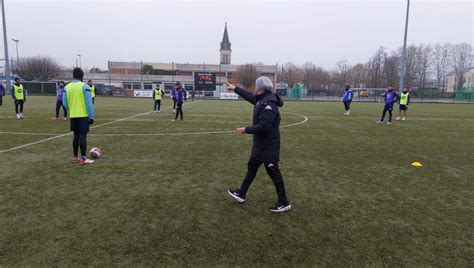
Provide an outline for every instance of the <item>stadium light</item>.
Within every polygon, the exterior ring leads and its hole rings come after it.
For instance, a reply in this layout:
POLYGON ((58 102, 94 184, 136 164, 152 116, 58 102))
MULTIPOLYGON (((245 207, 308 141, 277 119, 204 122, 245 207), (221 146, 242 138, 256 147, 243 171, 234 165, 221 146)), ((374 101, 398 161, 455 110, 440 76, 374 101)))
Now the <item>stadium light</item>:
POLYGON ((407 0, 406 18, 405 25, 404 40, 402 54, 402 59, 401 64, 400 75, 399 92, 401 92, 403 91, 404 83, 405 69, 406 61, 406 50, 407 38, 408 26, 409 16, 410 0, 407 0))
POLYGON ((16 53, 17 63, 18 65, 19 57, 18 48, 18 44, 20 40, 16 39, 13 38, 12 41, 14 41, 16 45, 16 53))
MULTIPOLYGON (((79 59, 79 66, 77 67, 82 68, 81 59, 81 54, 77 54, 77 55, 79 59)), ((77 66, 77 61, 76 64, 77 66)))
POLYGON ((10 68, 9 63, 8 48, 7 35, 6 26, 5 11, 5 7, 4 0, 1 0, 2 6, 2 11, 3 31, 4 42, 5 60, 5 68, 4 66, 5 71, 6 89, 7 90, 9 90, 11 86, 10 83, 10 68))

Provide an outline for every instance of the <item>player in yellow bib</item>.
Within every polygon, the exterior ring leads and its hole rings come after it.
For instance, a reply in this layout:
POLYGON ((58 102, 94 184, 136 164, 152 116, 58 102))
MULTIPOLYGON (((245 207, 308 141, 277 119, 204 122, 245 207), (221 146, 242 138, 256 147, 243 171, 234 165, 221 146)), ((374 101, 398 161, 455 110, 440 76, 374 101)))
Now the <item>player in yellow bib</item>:
POLYGON ((25 90, 22 85, 19 78, 15 78, 11 90, 12 97, 14 101, 16 116, 17 119, 21 119, 24 118, 23 113, 24 104, 26 101, 26 94, 25 90))
POLYGON ((84 74, 81 68, 74 68, 73 73, 73 78, 74 80, 65 87, 65 92, 63 96, 63 104, 68 112, 70 119, 70 130, 74 132, 73 145, 73 157, 72 162, 75 163, 79 162, 81 165, 93 163, 93 160, 87 159, 86 155, 87 149, 87 134, 89 131, 89 126, 94 123, 94 107, 92 101, 91 91, 89 85, 82 82, 84 74), (78 157, 79 147, 81 152, 81 158, 78 157))
POLYGON ((406 117, 408 106, 410 102, 410 96, 409 89, 406 87, 404 87, 403 91, 400 96, 399 103, 399 113, 396 119, 398 122, 401 118, 402 122, 406 120, 406 117))
POLYGON ((160 85, 157 85, 155 90, 153 92, 153 97, 152 95, 154 102, 154 112, 156 113, 161 111, 161 102, 163 95, 164 97, 164 92, 161 88, 160 90, 160 85))
POLYGON ((93 85, 92 80, 88 80, 88 85, 89 85, 92 98, 92 103, 95 104, 96 89, 94 83, 93 85))

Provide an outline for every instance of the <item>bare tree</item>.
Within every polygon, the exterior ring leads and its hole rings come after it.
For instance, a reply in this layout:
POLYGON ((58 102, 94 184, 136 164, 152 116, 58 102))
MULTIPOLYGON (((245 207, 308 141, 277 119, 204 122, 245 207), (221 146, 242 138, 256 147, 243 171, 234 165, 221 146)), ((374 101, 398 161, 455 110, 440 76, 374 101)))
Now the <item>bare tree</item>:
POLYGON ((368 73, 368 69, 366 64, 362 64, 360 63, 353 66, 348 69, 347 78, 348 83, 356 87, 367 87, 368 73))
POLYGON ((382 81, 383 75, 383 68, 384 60, 386 56, 386 52, 384 47, 380 47, 374 54, 370 59, 368 63, 368 83, 369 87, 382 87, 383 85, 383 79, 382 81))
POLYGON ((328 87, 331 80, 331 76, 329 72, 321 67, 316 67, 314 70, 314 74, 313 72, 315 82, 314 89, 325 89, 328 87))
POLYGON ((14 70, 16 74, 26 80, 38 80, 45 81, 50 80, 56 77, 61 70, 61 66, 53 59, 49 57, 43 56, 37 56, 24 58, 19 59, 14 70))
MULTIPOLYGON (((413 86, 415 81, 419 80, 418 79, 417 75, 419 74, 419 65, 417 60, 418 48, 416 45, 409 45, 407 48, 406 53, 405 72, 405 76, 404 81, 406 86, 413 86)), ((401 55, 401 53, 402 47, 399 50, 401 55)))
POLYGON ((239 83, 243 86, 248 89, 254 88, 255 80, 258 78, 259 74, 256 68, 253 64, 245 64, 240 66, 239 66, 237 70, 237 76, 239 83))
POLYGON ((430 73, 429 73, 433 60, 433 54, 431 45, 427 45, 421 44, 418 48, 417 58, 418 72, 419 85, 421 88, 425 88, 425 84, 426 80, 430 73))
POLYGON ((300 68, 294 64, 290 62, 287 62, 283 68, 282 77, 282 79, 292 88, 296 84, 302 81, 302 73, 300 68))
POLYGON ((347 78, 347 74, 349 66, 347 60, 345 59, 338 62, 337 63, 337 70, 338 82, 340 86, 341 89, 345 86, 347 78))
POLYGON ((302 81, 306 86, 307 88, 312 89, 316 89, 317 87, 316 67, 314 63, 308 62, 306 62, 303 66, 301 72, 302 70, 302 81))
POLYGON ((385 57, 383 67, 383 77, 384 85, 393 84, 393 85, 397 85, 399 81, 400 75, 400 61, 401 57, 399 53, 395 52, 392 52, 391 55, 385 54, 385 57))
POLYGON ((450 57, 451 45, 450 43, 446 43, 442 45, 438 43, 434 46, 433 57, 433 64, 435 71, 438 88, 439 89, 445 89, 446 79, 446 77, 450 63, 451 58, 450 57))
POLYGON ((472 48, 470 44, 466 43, 459 43, 461 44, 456 44, 452 46, 451 52, 452 56, 452 60, 451 62, 455 77, 455 91, 459 90, 462 86, 463 74, 468 67, 470 67, 472 60, 472 48))

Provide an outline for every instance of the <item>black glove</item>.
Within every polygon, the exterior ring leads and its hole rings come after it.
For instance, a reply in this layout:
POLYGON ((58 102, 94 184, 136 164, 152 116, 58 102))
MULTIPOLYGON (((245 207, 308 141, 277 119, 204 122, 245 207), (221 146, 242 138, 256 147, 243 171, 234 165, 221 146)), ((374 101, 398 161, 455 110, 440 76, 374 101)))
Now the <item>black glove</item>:
POLYGON ((94 124, 94 118, 90 118, 89 120, 89 124, 92 125, 94 124))

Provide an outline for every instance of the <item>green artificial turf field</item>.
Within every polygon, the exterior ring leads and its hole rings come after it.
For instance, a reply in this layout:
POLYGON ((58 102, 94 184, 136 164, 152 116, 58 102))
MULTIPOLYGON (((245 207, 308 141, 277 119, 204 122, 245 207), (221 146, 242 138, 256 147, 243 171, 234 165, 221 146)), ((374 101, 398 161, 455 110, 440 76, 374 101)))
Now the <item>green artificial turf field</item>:
POLYGON ((251 137, 235 134, 231 130, 251 123, 252 106, 242 101, 200 101, 184 103, 184 122, 171 122, 170 100, 166 100, 161 114, 145 113, 152 109, 152 100, 145 99, 96 98, 96 123, 88 138, 88 145, 101 147, 105 155, 92 165, 82 166, 71 163, 71 135, 57 136, 68 132, 69 122, 52 122, 55 97, 32 97, 25 104, 25 120, 16 120, 11 100, 6 97, 0 112, 0 266, 132 265, 271 266, 315 265, 320 266, 425 266, 474 266, 473 204, 474 154, 474 105, 411 104, 408 121, 385 125, 374 124, 382 111, 382 104, 353 103, 352 116, 344 117, 342 103, 287 102, 282 109, 282 125, 291 125, 282 130, 282 158, 280 164, 293 210, 283 214, 272 214, 267 210, 276 200, 275 190, 263 167, 247 195, 247 202, 240 206, 227 195, 226 189, 239 186, 245 172, 252 142, 251 137), (421 161, 423 168, 410 167, 412 161, 421 161), (52 139, 13 150, 9 149, 47 139, 52 139))

